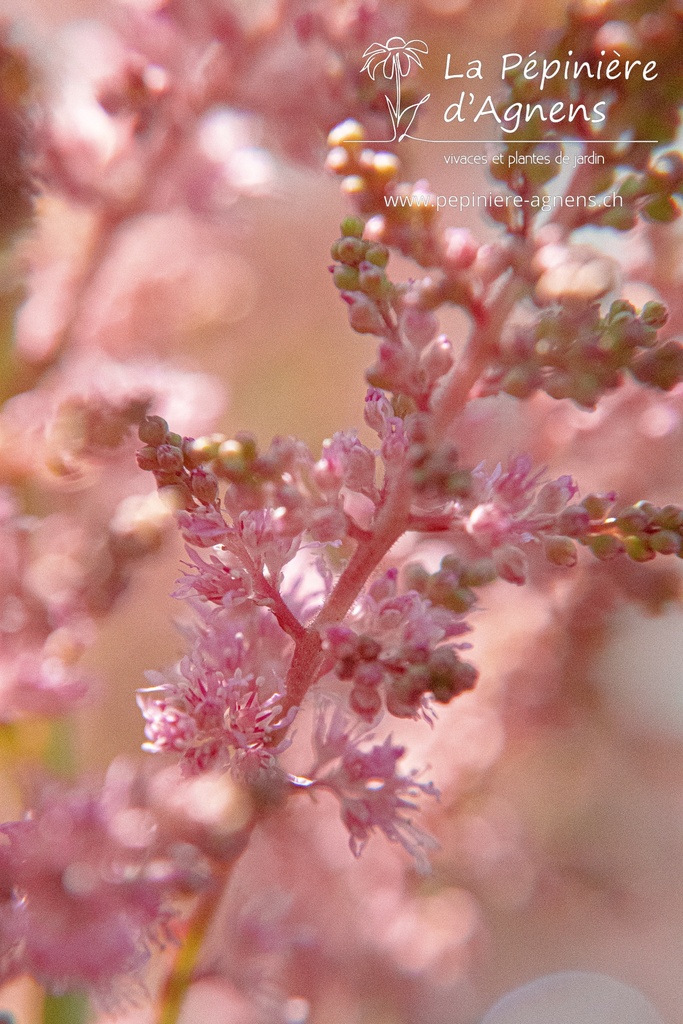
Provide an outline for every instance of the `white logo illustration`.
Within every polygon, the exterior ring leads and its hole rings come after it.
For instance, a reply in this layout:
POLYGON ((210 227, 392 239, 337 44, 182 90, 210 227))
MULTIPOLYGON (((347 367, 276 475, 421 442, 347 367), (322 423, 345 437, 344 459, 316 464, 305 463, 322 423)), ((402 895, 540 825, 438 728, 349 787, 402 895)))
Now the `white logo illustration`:
POLYGON ((429 99, 430 93, 417 102, 401 109, 401 79, 407 76, 413 63, 422 68, 420 54, 427 55, 428 45, 423 40, 415 39, 406 42, 402 37, 394 36, 387 40, 385 44, 373 43, 367 48, 363 55, 366 61, 360 72, 367 71, 373 81, 381 68, 384 79, 395 81, 396 100, 394 104, 387 94, 386 98, 393 126, 393 138, 387 141, 403 140, 408 134, 419 107, 429 99))

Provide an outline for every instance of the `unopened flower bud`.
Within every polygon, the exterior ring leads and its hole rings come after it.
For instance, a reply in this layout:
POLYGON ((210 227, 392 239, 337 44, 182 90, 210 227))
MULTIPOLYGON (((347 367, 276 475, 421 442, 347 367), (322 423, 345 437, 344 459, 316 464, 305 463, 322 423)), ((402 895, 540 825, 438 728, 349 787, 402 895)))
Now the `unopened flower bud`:
POLYGON ((631 559, 637 562, 644 562, 649 561, 655 558, 656 554, 649 545, 648 538, 633 535, 624 537, 624 544, 626 552, 631 559))
POLYGON ((229 439, 220 444, 217 456, 221 471, 229 478, 242 476, 246 471, 246 463, 243 452, 242 445, 235 439, 229 439))
POLYGON ((567 537, 579 537, 584 535, 588 531, 590 524, 590 516, 587 510, 583 506, 580 505, 576 506, 569 506, 563 510, 557 518, 556 523, 557 532, 567 537))
POLYGON ((447 270, 451 272, 458 272, 468 268, 474 263, 479 247, 477 241, 468 229, 458 228, 448 228, 444 233, 444 239, 445 247, 444 254, 447 270))
POLYGON ((683 378, 683 347, 680 342, 670 339, 656 348, 643 353, 633 361, 630 368, 635 377, 640 381, 666 391, 672 390, 683 378))
POLYGON ((214 474, 201 469, 194 469, 191 474, 191 485, 192 491, 196 498, 202 503, 208 505, 213 504, 216 500, 218 493, 218 479, 214 474))
POLYGON ((590 494, 582 500, 581 504, 585 509, 589 516, 591 522, 599 522, 603 520, 614 501, 614 495, 610 494, 600 495, 590 494))
POLYGON ((502 391, 514 398, 523 399, 529 398, 538 388, 541 382, 541 378, 537 368, 532 364, 512 367, 504 376, 501 386, 502 391))
POLYGON ((369 593, 373 600, 378 603, 395 596, 397 589, 397 571, 394 569, 390 569, 372 583, 369 589, 369 593))
POLYGON ((183 467, 184 463, 182 449, 178 446, 167 444, 162 444, 156 449, 158 464, 161 469, 165 472, 172 473, 179 472, 183 467))
POLYGON ((139 468, 143 470, 154 470, 158 468, 157 451, 156 447, 146 446, 137 452, 136 458, 139 468))
POLYGON ((387 428, 387 423, 389 419, 393 417, 393 411, 390 403, 383 391, 377 388, 370 388, 366 395, 364 409, 364 418, 367 425, 378 434, 382 436, 387 428))
POLYGON ((535 507, 538 512, 545 514, 557 514, 562 510, 570 499, 576 495, 578 488, 571 477, 566 474, 554 480, 548 482, 541 487, 536 498, 535 507))
POLYGON ((649 524, 651 518, 644 509, 631 506, 622 510, 616 518, 615 524, 621 533, 637 535, 641 533, 649 524))
POLYGON ((337 254, 336 257, 339 261, 350 266, 357 267, 364 258, 368 248, 368 243, 360 238, 353 236, 343 237, 337 241, 335 250, 337 254))
POLYGON ((346 147, 349 143, 352 152, 356 144, 365 140, 365 131, 362 125, 357 121, 352 119, 348 119, 335 127, 328 135, 328 146, 333 147, 341 146, 346 147))
POLYGON ((401 316, 401 327, 407 339, 418 349, 424 348, 434 337, 438 329, 438 321, 433 312, 414 306, 408 305, 401 316))
POLYGON ((430 681, 430 688, 436 701, 440 703, 447 703, 455 697, 466 691, 473 689, 478 678, 478 670, 470 663, 462 661, 449 648, 438 648, 432 655, 429 661, 430 681))
POLYGON ((325 163, 326 169, 336 174, 347 175, 352 168, 352 157, 348 150, 341 146, 337 146, 330 150, 327 156, 325 163))
POLYGON ((451 341, 444 335, 440 335, 423 351, 420 361, 421 365, 424 369, 430 382, 434 382, 450 371, 453 364, 453 353, 451 341))
POLYGON ((372 162, 372 171, 374 176, 384 182, 388 182, 398 176, 401 166, 400 161, 395 154, 388 152, 379 152, 374 154, 372 162))
POLYGON ((383 270, 366 260, 359 265, 359 286, 362 291, 370 297, 377 299, 381 297, 385 292, 387 288, 388 282, 383 270))
POLYGON ((343 237, 354 237, 358 239, 363 239, 364 223, 361 218, 353 215, 348 215, 342 220, 340 227, 340 232, 343 237))
POLYGON ((378 657, 382 650, 381 645, 376 639, 364 634, 358 637, 357 646, 357 652, 360 659, 368 662, 373 661, 378 657))
POLYGON ((610 534, 598 534, 587 539, 587 545, 595 557, 601 560, 610 560, 625 552, 626 549, 624 543, 618 538, 610 534))
POLYGON ((519 585, 525 584, 527 576, 527 561, 524 552, 520 549, 512 545, 505 545, 494 552, 493 557, 499 576, 506 581, 519 585))
POLYGON ((365 259, 376 266, 382 268, 387 266, 389 259, 389 250, 385 245, 378 243, 370 245, 366 253, 365 259))
POLYGON ((349 314, 349 322, 352 329, 359 333, 367 333, 382 335, 384 331, 384 322, 374 302, 364 295, 357 292, 343 292, 343 296, 350 305, 349 314))
POLYGON ((659 329, 665 325, 668 319, 668 312, 665 306, 661 302, 653 301, 649 301, 644 305, 640 315, 642 321, 648 326, 659 329))
POLYGON ((338 658, 342 658, 352 654, 355 655, 357 644, 357 635, 353 630, 348 627, 340 625, 327 627, 323 644, 324 649, 331 652, 338 658))
POLYGON ((681 551, 681 536, 676 532, 669 530, 662 530, 648 537, 648 541, 649 545, 655 552, 663 554, 673 554, 678 555, 681 551))
POLYGON ((173 512, 192 509, 196 507, 191 493, 188 487, 182 483, 172 482, 174 483, 160 483, 158 492, 159 497, 167 508, 173 512))
POLYGON ((360 286, 359 272, 356 268, 342 264, 338 264, 333 269, 333 281, 335 285, 339 290, 352 292, 358 290, 360 286))
POLYGON ((426 666, 411 666, 408 671, 401 675, 396 677, 386 691, 386 702, 389 713, 397 717, 406 718, 415 717, 422 701, 423 695, 430 688, 429 672, 426 666))
POLYGON ((222 443, 226 440, 223 434, 215 433, 217 434, 208 435, 197 438, 192 441, 190 447, 193 453, 192 457, 193 461, 196 460, 198 464, 202 462, 209 462, 218 457, 219 450, 222 443))
POLYGON ((578 560, 578 555, 574 544, 568 537, 554 536, 544 537, 544 553, 549 562, 555 565, 565 567, 571 567, 575 566, 578 560))
POLYGON ((366 183, 363 177, 359 175, 350 175, 342 179, 340 188, 342 192, 351 197, 360 200, 363 194, 367 192, 366 183))
POLYGON ((458 614, 468 612, 476 601, 476 595, 469 587, 461 586, 458 575, 442 568, 431 577, 426 590, 426 595, 433 604, 442 606, 458 614))
POLYGON ((366 721, 372 721, 380 711, 382 706, 382 702, 379 692, 374 688, 355 685, 351 691, 349 701, 351 709, 360 717, 366 721))
POLYGON ((421 594, 425 593, 430 579, 430 573, 419 563, 409 563, 404 570, 404 577, 406 586, 408 589, 416 591, 421 594))
POLYGON ((666 505, 656 514, 655 519, 657 524, 664 529, 671 530, 678 532, 683 526, 683 510, 675 505, 666 505))
POLYGON ((460 574, 460 581, 462 585, 469 587, 479 587, 489 584, 498 578, 498 571, 492 558, 483 558, 471 562, 464 565, 460 574))
POLYGON ((164 442, 168 429, 168 424, 165 419, 159 416, 147 416, 140 424, 138 431, 138 435, 143 444, 150 446, 156 447, 164 442))

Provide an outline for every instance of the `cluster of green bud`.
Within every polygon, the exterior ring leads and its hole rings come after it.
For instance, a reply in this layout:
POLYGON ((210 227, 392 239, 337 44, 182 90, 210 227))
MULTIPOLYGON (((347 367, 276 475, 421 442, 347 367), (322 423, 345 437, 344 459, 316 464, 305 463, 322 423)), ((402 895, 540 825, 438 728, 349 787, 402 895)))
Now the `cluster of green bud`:
POLYGON ((384 208, 384 198, 386 188, 396 180, 400 171, 400 162, 394 153, 386 151, 379 152, 363 145, 366 137, 364 127, 358 121, 348 120, 333 128, 328 137, 329 152, 326 163, 327 169, 342 177, 341 190, 353 199, 361 212, 369 214, 384 208))
POLYGON ((630 302, 619 300, 613 302, 606 316, 601 318, 597 304, 581 308, 566 307, 544 313, 531 333, 517 341, 510 351, 504 353, 503 363, 490 370, 486 386, 489 393, 504 392, 518 398, 528 398, 539 389, 556 399, 569 398, 582 408, 593 408, 601 396, 621 385, 625 371, 644 384, 668 391, 683 379, 683 346, 672 338, 658 345, 657 332, 667 321, 667 310, 659 301, 647 302, 638 314, 630 302))
POLYGON ((637 562, 651 561, 658 554, 683 555, 683 510, 672 504, 660 507, 643 500, 616 513, 612 512, 615 495, 610 494, 589 494, 579 504, 566 507, 557 518, 553 528, 556 535, 543 537, 544 550, 548 560, 557 565, 573 566, 577 559, 575 542, 587 548, 597 559, 604 561, 625 554, 637 562))
POLYGON ((195 439, 174 434, 159 416, 145 418, 138 433, 146 445, 138 453, 138 466, 154 473, 161 494, 174 509, 194 510, 197 506, 219 506, 219 485, 223 482, 222 506, 234 520, 244 511, 269 508, 277 511, 277 530, 279 535, 293 537, 307 529, 314 540, 322 542, 337 540, 345 534, 346 519, 337 499, 342 478, 323 471, 317 472, 311 454, 303 443, 287 437, 275 437, 266 451, 260 452, 254 437, 247 433, 237 433, 232 439, 218 433, 195 439))
POLYGON ((436 572, 430 573, 419 563, 410 563, 404 570, 406 583, 408 587, 427 599, 434 605, 441 606, 455 613, 464 614, 473 608, 477 599, 475 589, 492 583, 499 577, 499 571, 493 558, 479 558, 468 562, 450 553, 441 560, 440 567, 436 572))
POLYGON ((649 164, 642 172, 634 171, 626 175, 619 185, 618 192, 625 205, 615 212, 622 214, 612 226, 619 228, 625 226, 626 222, 623 215, 629 210, 633 223, 637 212, 641 213, 647 220, 657 223, 668 223, 678 218, 681 213, 680 201, 683 191, 683 158, 675 151, 668 151, 649 164))
POLYGON ((421 186, 399 181, 401 163, 393 152, 375 150, 363 145, 366 136, 362 124, 348 119, 332 130, 328 138, 329 152, 326 165, 329 170, 342 177, 341 189, 354 203, 361 214, 372 217, 372 238, 397 248, 405 255, 412 257, 422 267, 440 266, 443 258, 442 248, 433 229, 437 213, 437 198, 431 193, 426 194, 421 186), (405 198, 415 197, 419 194, 420 202, 405 202, 405 198), (388 204, 387 197, 395 201, 388 204))
POLYGON ((170 430, 167 421, 159 416, 146 416, 139 426, 138 435, 144 446, 136 453, 139 468, 153 472, 160 493, 175 508, 190 509, 196 507, 197 502, 202 505, 214 505, 218 497, 218 480, 215 474, 202 469, 202 463, 208 461, 206 454, 194 439, 185 438, 170 430))
POLYGON ((389 250, 385 245, 363 239, 364 224, 361 218, 353 216, 347 216, 340 225, 341 237, 334 242, 331 248, 331 256, 336 262, 331 269, 336 287, 343 292, 361 292, 370 299, 376 301, 391 299, 393 287, 385 272, 389 257, 389 250))
POLYGON ((633 561, 642 562, 653 560, 657 554, 683 556, 683 510, 675 505, 658 506, 643 500, 621 510, 616 516, 605 519, 600 528, 605 531, 582 539, 596 557, 603 559, 612 557, 625 552, 633 561))
POLYGON ((438 703, 446 704, 461 694, 474 688, 478 677, 478 671, 471 663, 463 661, 451 647, 438 647, 429 653, 416 650, 415 654, 425 658, 412 663, 401 663, 396 669, 386 691, 386 706, 389 713, 399 718, 409 718, 417 716, 425 695, 431 694, 438 703))
POLYGON ((415 717, 423 706, 425 696, 430 695, 439 703, 447 703, 461 693, 475 686, 477 671, 473 666, 461 660, 456 651, 449 647, 431 648, 427 642, 403 641, 398 648, 387 653, 378 640, 366 634, 358 634, 348 627, 338 626, 329 630, 324 645, 335 660, 333 670, 339 679, 352 682, 349 700, 351 709, 365 721, 372 721, 385 705, 389 713, 402 718, 415 717))

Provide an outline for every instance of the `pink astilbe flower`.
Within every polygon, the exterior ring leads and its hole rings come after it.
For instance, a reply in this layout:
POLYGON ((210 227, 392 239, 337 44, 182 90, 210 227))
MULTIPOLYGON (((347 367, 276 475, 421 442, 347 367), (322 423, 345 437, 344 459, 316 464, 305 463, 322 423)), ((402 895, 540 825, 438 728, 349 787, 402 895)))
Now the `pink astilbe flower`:
POLYGON ((554 524, 558 516, 577 493, 578 487, 570 476, 564 475, 555 480, 541 484, 544 470, 533 471, 532 461, 526 454, 512 459, 506 472, 499 465, 488 475, 480 465, 473 473, 477 501, 466 522, 466 529, 480 547, 490 550, 508 542, 528 542, 539 532, 548 531, 554 524))
POLYGON ((182 598, 194 595, 216 604, 227 604, 244 599, 248 591, 246 573, 238 568, 232 568, 223 561, 217 553, 218 549, 214 547, 207 561, 188 545, 185 546, 189 560, 186 564, 189 571, 184 571, 172 596, 182 598))
POLYGON ((121 806, 105 788, 99 796, 80 790, 68 791, 54 785, 45 786, 36 809, 24 819, 0 826, 0 871, 3 881, 0 890, 0 976, 3 980, 27 972, 52 989, 85 988, 106 996, 119 976, 138 972, 149 956, 149 943, 164 939, 169 915, 164 906, 165 899, 198 878, 193 865, 175 863, 168 853, 160 860, 155 845, 155 822, 153 816, 143 809, 121 806))
POLYGON ((236 524, 237 535, 260 570, 267 569, 271 579, 278 579, 282 569, 295 555, 301 538, 284 535, 278 530, 278 518, 277 511, 272 509, 260 509, 241 513, 236 524))
MULTIPOLYGON (((279 693, 262 700, 258 691, 264 680, 250 676, 243 678, 239 669, 233 678, 224 679, 215 672, 195 673, 186 687, 173 689, 167 684, 141 691, 139 703, 146 721, 145 734, 148 739, 142 748, 153 753, 172 751, 181 753, 188 772, 195 772, 218 768, 230 768, 237 776, 252 777, 262 768, 273 767, 276 755, 289 746, 289 739, 268 745, 272 733, 290 724, 296 712, 291 711, 287 717, 283 716, 279 693), (163 694, 159 699, 148 700, 148 695, 163 694)), ((181 662, 182 670, 189 671, 189 666, 181 662)))
POLYGON ((371 450, 361 443, 354 432, 339 431, 329 440, 324 443, 322 460, 315 467, 320 473, 325 469, 348 489, 365 495, 371 499, 377 499, 377 490, 375 482, 375 457, 371 450))
POLYGON ((438 797, 438 792, 432 782, 420 783, 415 768, 405 775, 398 774, 397 765, 405 753, 405 747, 394 744, 391 736, 367 750, 361 750, 358 744, 364 740, 368 743, 375 735, 361 729, 346 717, 339 707, 327 705, 318 712, 313 740, 317 758, 313 776, 313 784, 329 789, 339 800, 342 820, 349 832, 349 845, 355 856, 360 856, 372 833, 378 829, 392 842, 398 843, 415 858, 418 869, 423 872, 429 871, 427 852, 438 848, 438 843, 414 823, 408 812, 418 809, 414 800, 422 794, 438 797))
POLYGON ((289 745, 290 740, 273 736, 292 722, 296 712, 292 707, 285 715, 279 697, 290 654, 289 641, 268 611, 251 604, 218 609, 196 602, 195 607, 199 621, 192 627, 193 649, 167 677, 154 671, 146 674, 154 686, 139 692, 138 702, 146 722, 144 749, 154 753, 174 751, 181 754, 185 770, 190 774, 211 769, 229 770, 237 775, 252 778, 262 768, 273 768, 277 755, 289 745))

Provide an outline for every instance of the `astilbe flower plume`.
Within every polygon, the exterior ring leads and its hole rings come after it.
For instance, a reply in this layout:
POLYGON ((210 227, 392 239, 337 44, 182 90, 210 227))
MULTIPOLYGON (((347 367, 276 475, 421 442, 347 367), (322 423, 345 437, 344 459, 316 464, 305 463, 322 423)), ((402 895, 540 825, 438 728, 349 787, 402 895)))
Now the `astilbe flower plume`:
MULTIPOLYGON (((150 686, 138 692, 147 750, 169 762, 141 795, 109 778, 101 792, 46 784, 23 820, 0 825, 0 977, 30 973, 50 990, 84 989, 108 996, 123 977, 138 977, 152 945, 168 938, 174 898, 191 896, 187 938, 162 995, 162 1020, 175 1021, 218 896, 255 825, 286 827, 284 810, 295 796, 311 815, 334 797, 355 858, 378 832, 425 873, 438 843, 419 824, 420 803, 439 793, 417 768, 402 768, 410 730, 457 718, 480 676, 467 638, 487 605, 481 592, 499 582, 563 591, 565 609, 602 629, 608 589, 635 592, 640 563, 683 556, 683 512, 677 505, 618 498, 610 478, 584 496, 571 475, 545 467, 543 446, 532 437, 511 452, 501 430, 486 462, 478 445, 503 403, 526 404, 531 424, 553 403, 588 411, 627 392, 676 398, 683 378, 683 347, 659 296, 635 300, 621 286, 617 260, 587 246, 573 232, 588 225, 625 231, 678 218, 683 175, 677 154, 637 150, 630 138, 675 139, 681 87, 678 71, 662 68, 655 111, 624 81, 606 95, 610 136, 604 169, 583 165, 567 184, 567 195, 616 189, 626 203, 620 210, 569 205, 538 223, 529 206, 505 206, 492 242, 444 222, 427 181, 407 182, 397 152, 365 141, 386 123, 379 78, 395 79, 396 104, 385 95, 395 138, 405 136, 425 99, 401 108, 401 87, 428 51, 381 4, 295 5, 267 12, 183 2, 134 6, 101 32, 82 28, 98 59, 46 108, 39 164, 47 197, 74 222, 87 211, 87 253, 73 251, 43 272, 34 251, 28 301, 20 313, 10 399, 0 414, 0 640, 1 719, 57 715, 75 704, 85 686, 78 664, 99 616, 113 608, 141 559, 159 546, 171 510, 187 548, 175 595, 189 611, 181 626, 187 650, 175 666, 147 673, 150 686), (331 278, 355 333, 378 338, 363 409, 367 435, 339 428, 316 453, 295 437, 277 437, 263 450, 251 434, 212 434, 217 394, 206 378, 173 376, 148 360, 125 366, 103 356, 83 357, 87 346, 138 344, 135 320, 110 317, 138 233, 149 243, 160 220, 192 241, 181 278, 204 242, 221 251, 223 215, 239 197, 264 193, 282 153, 310 156, 316 136, 350 113, 330 134, 328 164, 353 206, 331 248, 331 278), (125 468, 134 427, 141 441, 137 465, 152 475, 164 503, 134 494, 125 468), (110 500, 93 500, 93 524, 78 522, 68 494, 106 476, 110 500), (470 326, 463 342, 441 332, 439 312, 455 307, 470 326), (393 273, 392 253, 414 261, 415 276, 402 281, 393 273), (62 499, 60 516, 39 512, 51 487, 62 499), (603 561, 608 584, 581 587, 603 561), (262 121, 274 153, 254 144, 262 121), (484 398, 489 412, 467 418, 484 398)), ((668 2, 658 31, 640 0, 577 5, 555 50, 591 55, 623 32, 644 57, 658 43, 671 55, 680 41, 680 19, 668 2)), ((26 222, 32 185, 26 171, 27 129, 16 98, 2 89, 0 122, 11 142, 0 169, 10 194, 8 230, 26 222)), ((509 194, 542 203, 557 167, 501 165, 494 173, 509 194)), ((285 950, 286 939, 273 910, 270 927, 253 925, 252 945, 260 951, 285 950)), ((291 939, 326 979, 332 971, 310 929, 291 939)), ((534 700, 559 660, 546 655, 524 679, 534 700)), ((265 1019, 302 1020, 306 1013, 273 993, 265 1019)), ((323 855, 309 859, 324 894, 334 889, 323 855)), ((527 99, 536 87, 513 76, 504 88, 527 99)), ((299 874, 309 863, 304 838, 293 847, 299 874)), ((145 297, 145 331, 152 331, 143 279, 125 294, 145 297)), ((540 100, 565 97, 559 77, 540 100)), ((260 890, 276 871, 266 863, 258 872, 260 890)), ((562 652, 568 661, 579 647, 573 633, 562 652)), ((603 96, 602 87, 588 81, 575 90, 603 96)), ((175 290, 172 276, 157 282, 164 297, 175 290)), ((562 633, 559 612, 546 634, 562 633)), ((0 39, 2 70, 12 56, 0 39)))

